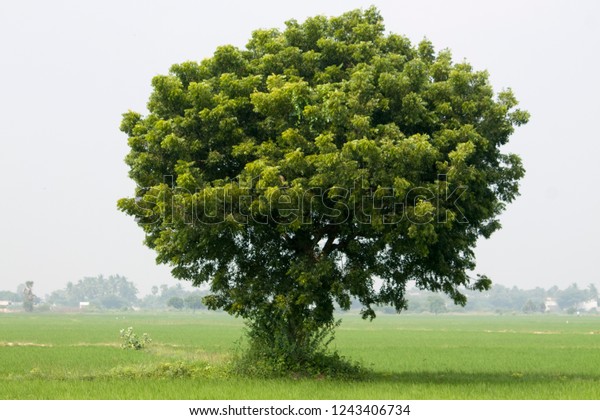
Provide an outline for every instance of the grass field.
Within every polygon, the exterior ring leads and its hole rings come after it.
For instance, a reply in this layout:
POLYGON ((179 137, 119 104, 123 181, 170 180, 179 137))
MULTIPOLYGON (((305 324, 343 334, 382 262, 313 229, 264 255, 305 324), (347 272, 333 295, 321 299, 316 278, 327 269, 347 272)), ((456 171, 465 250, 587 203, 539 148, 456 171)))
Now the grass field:
POLYGON ((600 317, 550 316, 417 316, 411 315, 381 316, 371 323, 361 320, 357 315, 345 315, 334 345, 342 354, 371 368, 373 373, 363 380, 347 381, 326 378, 270 379, 232 377, 227 372, 226 366, 243 331, 242 321, 221 314, 198 312, 197 313, 121 314, 0 314, 0 399, 443 399, 600 399, 600 317), (119 330, 131 326, 139 333, 147 332, 154 341, 141 351, 120 349, 119 330))

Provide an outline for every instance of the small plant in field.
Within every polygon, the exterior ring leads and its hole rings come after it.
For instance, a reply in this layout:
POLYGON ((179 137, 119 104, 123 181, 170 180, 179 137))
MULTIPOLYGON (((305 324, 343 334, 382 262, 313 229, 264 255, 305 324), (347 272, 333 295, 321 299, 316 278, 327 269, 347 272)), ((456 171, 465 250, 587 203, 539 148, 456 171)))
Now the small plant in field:
POLYGON ((135 332, 134 334, 132 326, 125 329, 120 329, 120 336, 122 340, 121 348, 126 349, 130 349, 139 350, 144 348, 148 344, 152 341, 147 333, 143 333, 140 338, 135 332))

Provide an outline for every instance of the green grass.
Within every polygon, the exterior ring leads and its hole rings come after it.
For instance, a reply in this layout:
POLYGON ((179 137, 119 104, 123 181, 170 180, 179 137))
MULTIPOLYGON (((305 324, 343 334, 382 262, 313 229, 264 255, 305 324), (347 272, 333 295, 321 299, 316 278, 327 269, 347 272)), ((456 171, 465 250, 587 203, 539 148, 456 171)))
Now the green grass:
POLYGON ((367 399, 600 399, 600 317, 546 316, 381 316, 371 323, 363 321, 356 315, 346 315, 334 342, 340 353, 370 368, 372 372, 365 380, 345 381, 327 378, 304 378, 262 379, 232 377, 225 368, 243 332, 242 322, 221 314, 198 312, 197 313, 123 314, 0 314, 0 399, 367 399), (140 351, 120 349, 119 330, 130 326, 138 333, 148 333, 154 341, 145 349, 140 351))

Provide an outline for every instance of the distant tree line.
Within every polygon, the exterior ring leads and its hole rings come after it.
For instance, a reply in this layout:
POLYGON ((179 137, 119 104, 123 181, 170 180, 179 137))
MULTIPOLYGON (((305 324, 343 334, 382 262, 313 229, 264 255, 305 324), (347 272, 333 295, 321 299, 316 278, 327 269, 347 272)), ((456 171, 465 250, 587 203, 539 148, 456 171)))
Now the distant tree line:
POLYGON ((7 301, 15 303, 22 302, 22 295, 18 293, 5 290, 1 290, 3 291, 0 291, 0 301, 7 301))
POLYGON ((21 308, 26 311, 38 310, 39 311, 81 308, 83 302, 88 310, 121 310, 134 309, 163 310, 167 309, 176 310, 196 310, 205 308, 202 299, 205 294, 197 289, 190 291, 184 289, 180 283, 173 286, 163 284, 159 286, 153 286, 150 294, 140 298, 138 289, 135 284, 119 274, 106 277, 102 275, 91 277, 85 277, 75 282, 68 282, 64 288, 53 291, 43 299, 33 294, 33 282, 27 282, 18 286, 16 292, 5 290, 0 290, 0 302, 10 302, 10 309, 21 308))
MULTIPOLYGON (((511 288, 497 284, 493 285, 491 289, 483 293, 470 291, 464 291, 468 299, 465 307, 454 305, 450 300, 436 293, 422 291, 415 289, 408 291, 408 312, 429 312, 433 313, 452 312, 516 312, 523 313, 562 312, 571 313, 587 311, 583 303, 598 300, 598 291, 595 285, 591 284, 583 289, 574 283, 562 290, 555 286, 547 290, 540 287, 525 290, 515 287, 511 288)), ((385 312, 393 312, 393 308, 381 308, 385 312)), ((598 309, 591 309, 592 313, 598 309)))
POLYGON ((139 303, 141 308, 150 309, 159 309, 170 308, 178 310, 189 309, 194 311, 200 309, 206 309, 202 301, 205 293, 199 290, 189 291, 185 290, 180 282, 170 287, 165 284, 158 286, 153 286, 150 295, 146 295, 139 303))
POLYGON ((112 309, 119 309, 135 305, 138 300, 138 289, 132 282, 128 281, 126 277, 118 275, 112 275, 106 278, 102 275, 94 277, 85 277, 74 283, 69 281, 64 289, 53 291, 45 300, 47 304, 51 305, 69 307, 79 307, 81 302, 87 302, 97 308, 112 309))
MULTIPOLYGON (((94 277, 85 277, 75 282, 68 282, 65 288, 53 291, 43 299, 32 293, 33 281, 19 285, 15 291, 0 290, 0 301, 12 302, 14 307, 21 307, 26 311, 68 308, 79 308, 81 302, 88 302, 92 310, 120 310, 134 308, 149 310, 196 310, 205 309, 203 298, 207 292, 196 289, 186 291, 179 282, 172 286, 165 284, 152 286, 150 294, 139 298, 139 292, 135 284, 122 275, 103 276, 99 275, 94 277)), ((468 300, 465 307, 454 305, 451 300, 439 294, 414 288, 407 291, 408 312, 417 313, 429 312, 437 314, 447 312, 541 313, 546 311, 573 313, 587 310, 581 305, 585 302, 598 300, 598 291, 594 283, 582 288, 576 282, 564 289, 560 289, 556 286, 546 289, 539 287, 532 289, 511 288, 497 284, 484 293, 464 290, 468 300)), ((380 306, 379 310, 388 313, 395 313, 394 308, 380 306)), ((358 309, 361 305, 356 302, 351 306, 358 309)), ((598 309, 591 309, 592 313, 598 309)))

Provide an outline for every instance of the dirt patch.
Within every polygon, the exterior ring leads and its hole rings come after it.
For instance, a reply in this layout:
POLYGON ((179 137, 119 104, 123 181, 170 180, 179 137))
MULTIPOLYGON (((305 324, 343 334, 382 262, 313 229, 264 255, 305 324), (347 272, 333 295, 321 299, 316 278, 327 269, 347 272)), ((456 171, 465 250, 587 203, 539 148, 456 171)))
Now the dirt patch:
POLYGON ((116 343, 86 343, 82 342, 80 343, 70 344, 66 346, 73 347, 120 347, 120 344, 116 343))
POLYGON ((0 342, 0 347, 51 347, 54 345, 48 344, 34 343, 28 342, 0 342))
POLYGON ((515 333, 517 332, 513 330, 509 330, 506 329, 502 330, 484 330, 484 332, 489 333, 515 333))

